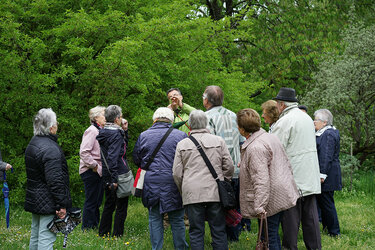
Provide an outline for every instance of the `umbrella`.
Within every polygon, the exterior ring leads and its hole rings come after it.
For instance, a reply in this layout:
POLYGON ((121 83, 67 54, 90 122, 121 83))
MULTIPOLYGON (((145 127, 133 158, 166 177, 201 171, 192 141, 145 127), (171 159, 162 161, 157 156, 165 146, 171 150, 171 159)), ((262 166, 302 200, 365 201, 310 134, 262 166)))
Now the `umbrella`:
MULTIPOLYGON (((4 203, 5 209, 6 223, 8 229, 10 224, 9 216, 10 212, 9 199, 9 189, 8 185, 6 181, 6 174, 4 170, 3 174, 4 176, 3 180, 4 179, 3 187, 2 189, 4 197, 4 203)), ((13 172, 13 168, 11 168, 11 172, 13 172)))
POLYGON ((65 235, 64 236, 63 248, 66 248, 67 242, 68 234, 71 233, 76 226, 81 223, 81 209, 77 208, 73 208, 69 211, 68 211, 66 216, 62 219, 56 216, 53 219, 47 226, 48 229, 52 232, 56 234, 60 232, 65 235))

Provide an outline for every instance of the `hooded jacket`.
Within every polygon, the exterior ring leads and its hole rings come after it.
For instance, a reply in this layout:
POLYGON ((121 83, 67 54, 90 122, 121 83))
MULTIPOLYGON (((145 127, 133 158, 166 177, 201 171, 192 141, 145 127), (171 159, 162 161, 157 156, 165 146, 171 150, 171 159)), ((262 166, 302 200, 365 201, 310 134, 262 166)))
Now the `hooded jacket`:
POLYGON ((24 208, 27 211, 36 214, 47 215, 56 213, 56 210, 60 210, 60 208, 71 209, 72 203, 69 188, 69 176, 67 163, 63 152, 57 141, 57 136, 50 134, 51 135, 39 136, 34 136, 27 147, 25 153, 25 159, 27 179, 26 196, 24 208))

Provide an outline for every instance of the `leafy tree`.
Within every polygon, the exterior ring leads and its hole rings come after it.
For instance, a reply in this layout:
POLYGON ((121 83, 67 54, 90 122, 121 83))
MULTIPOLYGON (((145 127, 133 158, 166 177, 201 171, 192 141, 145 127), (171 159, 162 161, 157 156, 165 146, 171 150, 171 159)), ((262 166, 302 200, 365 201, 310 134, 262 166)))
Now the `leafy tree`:
POLYGON ((341 55, 330 54, 324 57, 323 63, 319 66, 319 72, 314 76, 315 82, 311 87, 311 90, 307 93, 303 100, 315 109, 322 108, 326 108, 330 109, 334 116, 334 123, 340 130, 344 149, 349 152, 351 142, 353 145, 353 154, 358 156, 362 164, 369 157, 375 155, 375 132, 374 128, 375 124, 375 53, 374 49, 375 45, 375 25, 366 27, 362 24, 352 24, 344 33, 343 45, 346 47, 344 51, 341 55))

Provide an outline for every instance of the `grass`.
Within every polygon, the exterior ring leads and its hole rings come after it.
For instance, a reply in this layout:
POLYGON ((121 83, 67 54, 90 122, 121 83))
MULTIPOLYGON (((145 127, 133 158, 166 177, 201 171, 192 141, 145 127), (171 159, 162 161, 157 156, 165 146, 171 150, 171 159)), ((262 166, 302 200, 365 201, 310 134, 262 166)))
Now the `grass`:
MULTIPOLYGON (((322 245, 323 249, 375 249, 375 200, 373 195, 368 195, 361 191, 351 191, 344 190, 341 192, 336 192, 335 197, 340 224, 341 232, 341 238, 332 238, 322 232, 322 245)), ((125 225, 125 235, 121 238, 105 238, 99 237, 96 231, 82 232, 80 229, 80 225, 69 235, 67 248, 72 249, 151 249, 149 237, 147 208, 146 210, 138 199, 131 198, 128 210, 128 215, 125 225)), ((31 219, 31 214, 26 212, 21 208, 15 208, 11 207, 10 228, 6 230, 5 220, 5 216, 0 216, 0 249, 27 249, 30 235, 31 219)), ((252 222, 252 231, 241 233, 239 242, 229 244, 229 249, 255 249, 257 224, 254 219, 252 222)), ((173 243, 172 234, 169 227, 164 234, 164 249, 173 249, 173 243)), ((207 224, 206 229, 205 243, 206 249, 213 249, 210 245, 210 235, 208 226, 207 224)), ((55 249, 62 249, 63 239, 63 235, 59 234, 55 243, 55 249)), ((302 237, 302 231, 299 235, 298 248, 305 249, 302 237)), ((4 206, 0 202, 0 214, 4 215, 4 206)), ((187 241, 189 239, 188 232, 186 232, 187 241)))

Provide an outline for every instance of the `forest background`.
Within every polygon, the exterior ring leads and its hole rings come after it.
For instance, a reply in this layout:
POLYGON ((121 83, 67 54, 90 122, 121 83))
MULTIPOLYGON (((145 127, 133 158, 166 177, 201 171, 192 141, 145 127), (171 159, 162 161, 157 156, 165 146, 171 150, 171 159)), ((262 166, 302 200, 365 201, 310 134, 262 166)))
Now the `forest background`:
POLYGON ((68 160, 72 195, 76 206, 83 206, 83 185, 78 173, 79 163, 79 148, 83 132, 89 125, 88 110, 97 105, 117 104, 123 108, 123 115, 129 122, 130 141, 127 154, 133 170, 137 168, 132 164, 131 153, 138 135, 152 125, 152 115, 157 107, 167 106, 166 90, 173 87, 181 88, 185 102, 199 109, 203 109, 201 95, 207 85, 220 85, 225 93, 224 106, 235 112, 243 108, 254 108, 261 113, 260 104, 275 96, 280 87, 292 87, 296 89, 300 103, 308 106, 310 116, 318 108, 329 108, 334 116, 334 124, 341 132, 341 157, 344 172, 363 171, 375 171, 375 151, 375 3, 370 0, 247 0, 154 0, 150 1, 136 0, 2 0, 0 4, 0 144, 3 160, 12 164, 16 172, 8 174, 8 181, 11 191, 11 204, 22 205, 25 193, 26 177, 24 158, 24 151, 33 134, 32 118, 39 109, 50 107, 57 113, 59 125, 59 142, 68 160))

